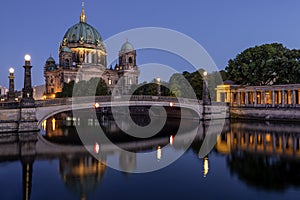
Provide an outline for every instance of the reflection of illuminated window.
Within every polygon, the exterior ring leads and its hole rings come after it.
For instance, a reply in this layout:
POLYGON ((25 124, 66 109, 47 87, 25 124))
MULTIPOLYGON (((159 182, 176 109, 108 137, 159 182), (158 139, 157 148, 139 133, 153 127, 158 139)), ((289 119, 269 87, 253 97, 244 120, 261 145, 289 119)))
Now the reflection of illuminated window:
POLYGON ((160 146, 158 146, 157 149, 156 155, 158 160, 161 160, 162 155, 162 151, 160 146))
POLYGON ((100 126, 99 121, 96 119, 95 118, 94 125, 96 126, 100 126))
POLYGON ((56 125, 56 121, 54 117, 52 120, 52 130, 55 131, 56 125))
POLYGON ((46 130, 46 125, 47 121, 45 119, 42 123, 42 126, 43 130, 46 130))
POLYGON ((93 119, 88 119, 88 126, 93 126, 93 119))

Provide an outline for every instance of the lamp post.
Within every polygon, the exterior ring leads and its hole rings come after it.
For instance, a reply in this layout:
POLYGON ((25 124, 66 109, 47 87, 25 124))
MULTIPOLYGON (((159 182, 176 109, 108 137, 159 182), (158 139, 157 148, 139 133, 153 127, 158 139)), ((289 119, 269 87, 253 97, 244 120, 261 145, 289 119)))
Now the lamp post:
POLYGON ((207 78, 208 73, 205 70, 203 73, 203 91, 202 95, 203 105, 211 105, 211 101, 209 93, 207 78))
POLYGON ((31 67, 32 69, 31 62, 31 56, 27 54, 26 54, 24 58, 25 60, 25 65, 23 66, 25 70, 24 73, 24 86, 22 90, 22 96, 21 105, 24 107, 34 107, 33 90, 31 82, 31 67))
POLYGON ((8 75, 9 81, 9 86, 8 97, 8 101, 14 101, 15 99, 14 83, 14 68, 10 68, 9 71, 9 77, 8 75))
POLYGON ((161 96, 161 90, 160 83, 161 85, 161 80, 158 76, 156 79, 157 83, 157 95, 160 96, 161 96))

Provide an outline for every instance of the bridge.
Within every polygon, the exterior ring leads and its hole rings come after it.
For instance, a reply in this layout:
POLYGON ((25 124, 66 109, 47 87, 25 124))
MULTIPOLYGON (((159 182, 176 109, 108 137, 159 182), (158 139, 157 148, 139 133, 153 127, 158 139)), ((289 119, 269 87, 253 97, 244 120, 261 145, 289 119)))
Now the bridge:
POLYGON ((96 102, 99 108, 110 107, 141 107, 145 106, 150 107, 178 108, 188 110, 194 113, 186 113, 185 118, 197 118, 201 120, 222 119, 229 117, 229 108, 227 104, 221 103, 213 103, 210 105, 203 106, 203 102, 196 99, 181 98, 160 96, 154 96, 134 95, 132 96, 100 96, 68 98, 61 98, 46 100, 41 100, 35 101, 35 108, 24 108, 20 107, 19 102, 5 103, 0 103, 0 132, 11 132, 30 131, 34 130, 32 127, 38 128, 42 121, 55 114, 66 111, 83 109, 94 108, 96 102))
MULTIPOLYGON (((67 98, 61 99, 56 99, 41 101, 36 101, 36 116, 39 124, 45 119, 53 115, 64 111, 94 108, 96 103, 98 107, 117 107, 152 106, 164 107, 183 108, 189 109, 193 111, 197 114, 200 119, 204 119, 203 118, 204 109, 202 101, 194 99, 181 98, 160 96, 152 96, 135 95, 131 96, 116 96, 112 97, 110 96, 88 97, 67 98)), ((206 108, 207 109, 205 113, 210 115, 207 117, 210 119, 223 119, 228 117, 229 108, 226 104, 218 103, 214 103, 211 105, 207 105, 206 108)))

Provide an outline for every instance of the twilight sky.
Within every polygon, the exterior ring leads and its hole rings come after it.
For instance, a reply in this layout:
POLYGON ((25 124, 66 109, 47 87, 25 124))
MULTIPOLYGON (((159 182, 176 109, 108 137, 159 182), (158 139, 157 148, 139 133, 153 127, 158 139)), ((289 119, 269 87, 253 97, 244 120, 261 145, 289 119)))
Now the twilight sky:
MULTIPOLYGON (((169 0, 153 0, 149 1, 133 0, 120 1, 114 0, 85 0, 85 9, 88 23, 95 27, 100 33, 104 40, 115 34, 129 29, 143 27, 161 27, 175 30, 185 34, 194 39, 205 48, 215 62, 219 69, 223 69, 229 59, 234 57, 246 48, 267 43, 278 42, 289 48, 300 48, 300 0, 253 0, 249 1, 233 0, 211 0, 207 1, 201 0, 189 0, 185 1, 169 0)), ((1 71, 0 76, 0 85, 8 87, 8 68, 15 67, 16 88, 20 90, 23 86, 23 74, 24 54, 31 53, 33 69, 33 85, 44 84, 43 69, 45 61, 51 53, 57 62, 59 44, 68 28, 79 22, 82 0, 10 0, 2 2, 0 15, 1 21, 0 53, 1 57, 0 62, 1 71)), ((192 69, 188 63, 169 54, 142 50, 138 55, 138 65, 155 62, 171 66, 180 71, 192 69)), ((158 65, 155 70, 159 69, 158 65)))

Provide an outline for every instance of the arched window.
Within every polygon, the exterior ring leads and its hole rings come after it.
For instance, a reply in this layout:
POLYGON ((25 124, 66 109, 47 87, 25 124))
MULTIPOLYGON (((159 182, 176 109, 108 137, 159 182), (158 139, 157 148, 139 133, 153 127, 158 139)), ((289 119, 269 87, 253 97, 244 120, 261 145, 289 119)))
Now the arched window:
POLYGON ((131 65, 133 61, 132 57, 129 57, 129 62, 131 65))
POLYGON ((65 67, 69 67, 70 66, 70 62, 69 59, 66 59, 64 63, 65 67))

